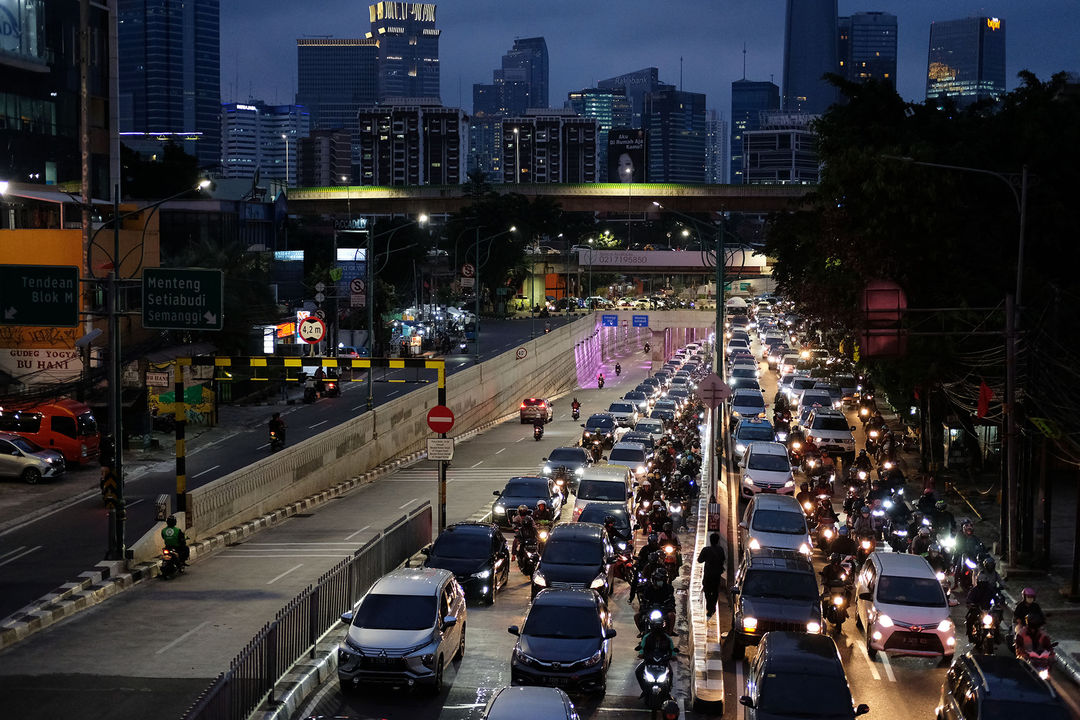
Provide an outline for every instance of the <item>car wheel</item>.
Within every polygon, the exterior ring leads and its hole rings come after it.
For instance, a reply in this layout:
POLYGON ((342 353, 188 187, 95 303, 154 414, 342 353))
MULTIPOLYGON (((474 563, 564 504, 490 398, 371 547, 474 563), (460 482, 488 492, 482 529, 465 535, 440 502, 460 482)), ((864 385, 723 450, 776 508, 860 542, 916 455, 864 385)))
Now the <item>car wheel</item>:
POLYGON ((745 658, 745 646, 738 638, 733 636, 732 639, 732 659, 737 660, 741 660, 745 658))
POLYGON ((602 698, 606 693, 606 682, 599 684, 596 688, 595 693, 595 697, 602 698))
POLYGON ((442 656, 439 656, 437 662, 437 666, 435 670, 435 676, 430 688, 431 694, 436 695, 440 694, 443 689, 443 660, 442 656))
POLYGON ((40 470, 31 467, 24 470, 21 476, 22 480, 28 484, 36 484, 40 481, 42 476, 40 470))
POLYGON ((868 656, 870 660, 876 659, 877 653, 878 651, 872 648, 871 643, 871 639, 868 633, 866 636, 866 651, 868 656))

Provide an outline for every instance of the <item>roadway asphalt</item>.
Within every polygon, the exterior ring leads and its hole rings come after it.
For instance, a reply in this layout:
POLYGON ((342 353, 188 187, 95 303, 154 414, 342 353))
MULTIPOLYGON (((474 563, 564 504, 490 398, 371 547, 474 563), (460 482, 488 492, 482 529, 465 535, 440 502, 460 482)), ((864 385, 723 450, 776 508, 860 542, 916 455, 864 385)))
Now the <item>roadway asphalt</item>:
MULTIPOLYGON (((5 618, 90 569, 103 558, 107 549, 108 525, 98 490, 99 468, 91 467, 73 471, 57 482, 28 486, 13 481, 0 484, 0 618, 5 618)), ((265 456, 267 450, 266 423, 273 408, 222 406, 218 427, 207 430, 189 424, 187 468, 189 490, 203 485, 265 456)), ((133 542, 154 525, 154 501, 162 492, 175 498, 176 484, 172 437, 161 436, 162 450, 151 455, 129 450, 125 455, 128 543, 133 542)), ((289 423, 288 442, 293 445, 367 410, 366 382, 344 383, 341 398, 325 398, 312 405, 281 406, 289 423)), ((487 360, 531 338, 534 331, 531 320, 485 320, 481 328, 481 355, 487 360)), ((416 370, 375 371, 373 394, 376 405, 408 392, 410 385, 381 381, 393 379, 416 380, 416 370)), ((472 356, 452 355, 446 357, 448 375, 474 364, 472 356)), ((567 319, 563 316, 549 319, 553 328, 562 325, 567 319)), ((543 333, 543 321, 536 322, 536 332, 543 333)))

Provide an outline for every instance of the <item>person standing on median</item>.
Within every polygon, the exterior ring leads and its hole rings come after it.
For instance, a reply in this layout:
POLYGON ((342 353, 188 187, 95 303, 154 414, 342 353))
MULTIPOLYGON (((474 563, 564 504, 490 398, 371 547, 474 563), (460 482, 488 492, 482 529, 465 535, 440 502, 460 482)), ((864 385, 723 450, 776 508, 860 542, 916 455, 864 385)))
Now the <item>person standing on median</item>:
POLYGON ((721 590, 723 581, 722 577, 726 567, 726 555, 720 544, 720 535, 714 532, 710 536, 710 545, 702 549, 698 555, 697 562, 704 564, 702 586, 707 612, 707 617, 711 618, 715 611, 721 590))

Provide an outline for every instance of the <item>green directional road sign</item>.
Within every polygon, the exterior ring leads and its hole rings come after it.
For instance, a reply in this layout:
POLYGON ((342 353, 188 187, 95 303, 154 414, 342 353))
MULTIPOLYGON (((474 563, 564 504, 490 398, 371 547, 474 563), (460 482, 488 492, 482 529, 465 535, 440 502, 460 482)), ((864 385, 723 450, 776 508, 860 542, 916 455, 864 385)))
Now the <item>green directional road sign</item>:
POLYGON ((219 270, 176 268, 146 268, 143 273, 142 284, 142 317, 144 328, 187 330, 221 330, 223 321, 223 273, 219 270))
POLYGON ((0 265, 0 325, 68 327, 78 327, 79 269, 72 266, 14 265, 0 265))

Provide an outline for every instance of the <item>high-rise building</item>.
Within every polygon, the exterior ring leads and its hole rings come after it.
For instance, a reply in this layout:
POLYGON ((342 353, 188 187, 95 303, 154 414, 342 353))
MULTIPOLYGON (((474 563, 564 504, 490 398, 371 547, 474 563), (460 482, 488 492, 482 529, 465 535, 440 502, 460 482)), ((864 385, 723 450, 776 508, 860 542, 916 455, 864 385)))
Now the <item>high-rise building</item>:
POLYGON ((597 87, 601 89, 622 89, 631 105, 632 111, 631 121, 629 126, 636 129, 642 128, 645 109, 645 101, 646 95, 665 89, 674 89, 674 86, 660 83, 658 79, 658 68, 650 67, 599 81, 597 87))
POLYGON ((595 119, 580 117, 568 109, 533 109, 523 116, 505 118, 501 123, 501 138, 503 183, 586 183, 597 182, 597 138, 598 124, 595 119))
POLYGON ((645 115, 643 119, 643 127, 648 133, 648 181, 662 183, 705 183, 706 111, 706 98, 704 94, 676 90, 672 88, 650 93, 645 97, 645 115))
POLYGON ((745 132, 743 138, 746 161, 745 174, 745 184, 817 184, 820 176, 820 165, 817 149, 817 135, 810 128, 810 123, 820 116, 785 112, 763 112, 759 129, 745 132))
POLYGON ((1005 20, 993 17, 975 17, 964 19, 931 23, 926 94, 926 100, 942 105, 946 98, 952 99, 960 108, 987 98, 997 101, 1005 92, 1006 68, 1005 20))
POLYGON ((837 0, 787 0, 783 66, 783 110, 795 113, 823 113, 837 100, 836 89, 823 78, 825 73, 839 73, 838 48, 837 0))
POLYGON ((380 105, 360 109, 358 137, 361 155, 360 174, 352 179, 355 184, 387 186, 462 184, 465 180, 465 154, 468 131, 465 115, 461 109, 444 107, 435 100, 421 101, 411 98, 385 98, 380 105))
MULTIPOLYGON (((532 38, 516 38, 512 49, 502 59, 502 68, 504 72, 513 69, 519 69, 524 71, 523 81, 527 88, 527 95, 525 108, 548 108, 549 61, 546 41, 542 36, 532 38)), ((519 112, 515 109, 510 109, 511 114, 519 112)))
POLYGON ((725 151, 727 146, 728 132, 728 124, 715 109, 709 109, 706 114, 705 178, 705 182, 711 184, 723 184, 727 182, 727 155, 725 151))
POLYGON ((614 127, 629 127, 631 122, 632 108, 621 86, 615 89, 588 88, 568 93, 568 97, 565 106, 582 117, 595 119, 598 124, 597 146, 598 150, 598 179, 603 182, 618 182, 618 179, 607 178, 607 153, 609 132, 614 127))
POLYGON ((117 0, 119 126, 123 142, 136 149, 159 147, 162 138, 177 139, 186 152, 196 156, 201 167, 219 166, 221 129, 219 0, 117 0))
POLYGON ((298 156, 299 173, 298 178, 298 186, 319 187, 351 184, 351 156, 352 136, 348 131, 341 129, 337 130, 313 130, 308 137, 300 139, 300 150, 298 156))
POLYGON ((769 81, 750 81, 743 79, 732 83, 731 90, 732 103, 731 116, 730 165, 730 183, 741 184, 746 182, 744 173, 745 161, 743 142, 744 133, 760 128, 760 116, 763 111, 775 111, 780 109, 780 100, 779 87, 769 81))
POLYGON ((439 37, 441 32, 436 26, 436 3, 411 3, 386 1, 369 5, 370 32, 365 37, 378 41, 378 102, 385 102, 390 98, 440 99, 439 37))
MULTIPOLYGON (((38 184, 79 183, 81 178, 79 49, 76 40, 80 32, 79 3, 46 3, 42 0, 0 3, 0 179, 38 184)), ((114 90, 110 85, 110 49, 112 20, 105 4, 93 3, 90 8, 89 29, 96 40, 91 46, 88 77, 91 112, 89 125, 91 198, 111 198, 119 165, 119 153, 114 145, 117 108, 113 102, 114 90), (109 161, 115 156, 115 166, 109 161)))
POLYGON ((355 133, 357 112, 360 107, 374 105, 377 99, 378 63, 378 41, 371 39, 347 38, 298 38, 297 43, 297 86, 296 103, 306 108, 310 114, 312 129, 331 129, 344 128, 355 133))
POLYGON ((288 186, 295 186, 299 171, 298 155, 300 140, 309 134, 310 119, 306 109, 296 105, 268 105, 258 100, 251 100, 246 103, 224 103, 221 110, 222 164, 222 176, 228 178, 253 178, 257 171, 260 179, 276 179, 285 181, 288 186))
POLYGON ((856 82, 874 79, 896 86, 897 50, 897 16, 882 12, 862 12, 838 18, 838 54, 840 65, 840 74, 849 81, 856 82))

